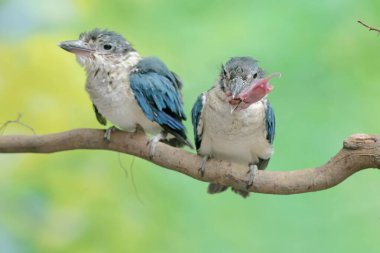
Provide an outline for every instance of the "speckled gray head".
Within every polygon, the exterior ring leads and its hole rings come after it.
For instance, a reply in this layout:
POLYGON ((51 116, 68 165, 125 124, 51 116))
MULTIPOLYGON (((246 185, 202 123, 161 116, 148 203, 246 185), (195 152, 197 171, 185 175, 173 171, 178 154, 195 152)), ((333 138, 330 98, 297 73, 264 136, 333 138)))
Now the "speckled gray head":
POLYGON ((78 61, 81 65, 84 65, 90 61, 113 59, 116 57, 121 57, 135 51, 132 47, 130 43, 121 35, 115 32, 106 29, 102 30, 97 28, 87 32, 81 33, 78 40, 62 41, 64 42, 58 43, 60 47, 69 52, 76 54, 78 61))
POLYGON ((266 77, 265 76, 265 72, 258 66, 258 61, 250 57, 233 57, 226 64, 222 66, 219 83, 221 90, 225 93, 228 102, 231 106, 233 112, 237 109, 246 109, 252 104, 257 102, 266 97, 266 95, 272 91, 272 87, 269 82, 274 77, 280 77, 281 73, 274 73, 266 77))
POLYGON ((222 90, 226 92, 228 95, 232 95, 234 97, 247 88, 250 84, 254 83, 254 81, 264 77, 265 73, 258 65, 258 61, 250 57, 232 57, 226 64, 222 65, 222 68, 220 76, 220 83, 222 90))

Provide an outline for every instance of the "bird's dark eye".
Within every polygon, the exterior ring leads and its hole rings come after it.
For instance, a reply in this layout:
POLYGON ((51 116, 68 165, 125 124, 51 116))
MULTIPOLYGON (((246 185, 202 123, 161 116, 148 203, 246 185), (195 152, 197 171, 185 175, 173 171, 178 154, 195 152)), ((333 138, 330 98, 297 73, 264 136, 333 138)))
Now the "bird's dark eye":
POLYGON ((111 50, 112 48, 112 46, 108 44, 106 44, 102 47, 106 50, 111 50))
POLYGON ((253 76, 253 78, 257 78, 258 74, 256 72, 253 76))

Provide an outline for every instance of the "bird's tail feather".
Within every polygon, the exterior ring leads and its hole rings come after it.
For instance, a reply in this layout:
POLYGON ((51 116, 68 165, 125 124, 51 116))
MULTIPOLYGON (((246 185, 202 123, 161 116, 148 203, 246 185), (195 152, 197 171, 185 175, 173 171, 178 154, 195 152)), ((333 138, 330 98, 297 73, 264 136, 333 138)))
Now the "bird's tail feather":
POLYGON ((171 146, 176 147, 183 147, 185 145, 183 141, 178 139, 175 137, 171 138, 169 138, 162 140, 162 142, 171 146))
POLYGON ((185 145, 186 145, 192 149, 194 148, 192 144, 188 141, 185 133, 184 132, 181 134, 169 128, 165 128, 165 130, 173 136, 175 137, 170 138, 170 136, 166 139, 168 140, 163 140, 163 142, 169 145, 176 147, 182 147, 185 145))

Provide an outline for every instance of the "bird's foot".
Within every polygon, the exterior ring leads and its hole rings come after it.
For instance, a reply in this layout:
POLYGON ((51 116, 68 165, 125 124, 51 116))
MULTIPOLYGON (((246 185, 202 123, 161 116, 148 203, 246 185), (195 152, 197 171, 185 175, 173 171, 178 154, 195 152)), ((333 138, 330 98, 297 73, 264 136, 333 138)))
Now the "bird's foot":
POLYGON ((249 180, 248 178, 246 189, 249 189, 253 184, 256 177, 256 176, 258 169, 257 165, 253 164, 249 164, 249 171, 248 169, 247 174, 249 174, 249 180))
POLYGON ((104 141, 110 142, 111 140, 111 136, 112 132, 113 132, 118 129, 114 126, 112 126, 106 129, 103 137, 104 141))
POLYGON ((154 155, 155 151, 156 144, 161 140, 165 139, 166 135, 165 133, 160 133, 154 136, 148 141, 149 153, 149 158, 152 159, 154 155))
POLYGON ((207 161, 209 157, 209 155, 204 155, 206 156, 203 156, 199 169, 198 168, 198 173, 200 173, 202 177, 203 177, 205 173, 205 169, 207 161))

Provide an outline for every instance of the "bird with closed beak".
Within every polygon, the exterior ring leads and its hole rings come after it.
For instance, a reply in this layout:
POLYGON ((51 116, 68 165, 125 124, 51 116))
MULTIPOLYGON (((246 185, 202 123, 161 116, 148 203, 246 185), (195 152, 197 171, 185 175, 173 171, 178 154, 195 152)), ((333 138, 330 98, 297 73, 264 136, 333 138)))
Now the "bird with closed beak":
MULTIPOLYGON (((144 131, 154 136, 149 140, 149 152, 152 157, 156 143, 162 141, 174 146, 181 146, 185 145, 192 147, 186 136, 186 130, 183 122, 186 118, 183 108, 183 104, 181 92, 182 83, 179 77, 173 72, 159 59, 155 57, 149 57, 143 58, 122 35, 108 30, 94 29, 90 31, 80 34, 79 39, 61 42, 59 45, 62 49, 75 54, 78 62, 86 71, 87 77, 85 88, 92 102, 96 117, 100 124, 105 125, 108 120, 121 129, 133 133, 139 125, 144 131)), ((106 129, 105 139, 110 140, 113 127, 106 129)))
MULTIPOLYGON (((257 61, 250 57, 234 57, 222 66, 218 80, 212 88, 199 96, 192 109, 192 121, 197 152, 203 159, 200 168, 201 175, 208 172, 204 170, 209 157, 221 159, 241 164, 247 165, 249 177, 246 190, 231 189, 245 198, 249 195, 248 189, 253 183, 258 169, 262 170, 266 168, 273 153, 273 143, 275 132, 275 118, 273 110, 267 98, 267 94, 273 89, 269 82, 272 77, 279 76, 279 72, 266 77, 264 72, 259 66, 257 61)), ((209 194, 223 192, 229 187, 215 183, 210 183, 208 189, 209 194)))

